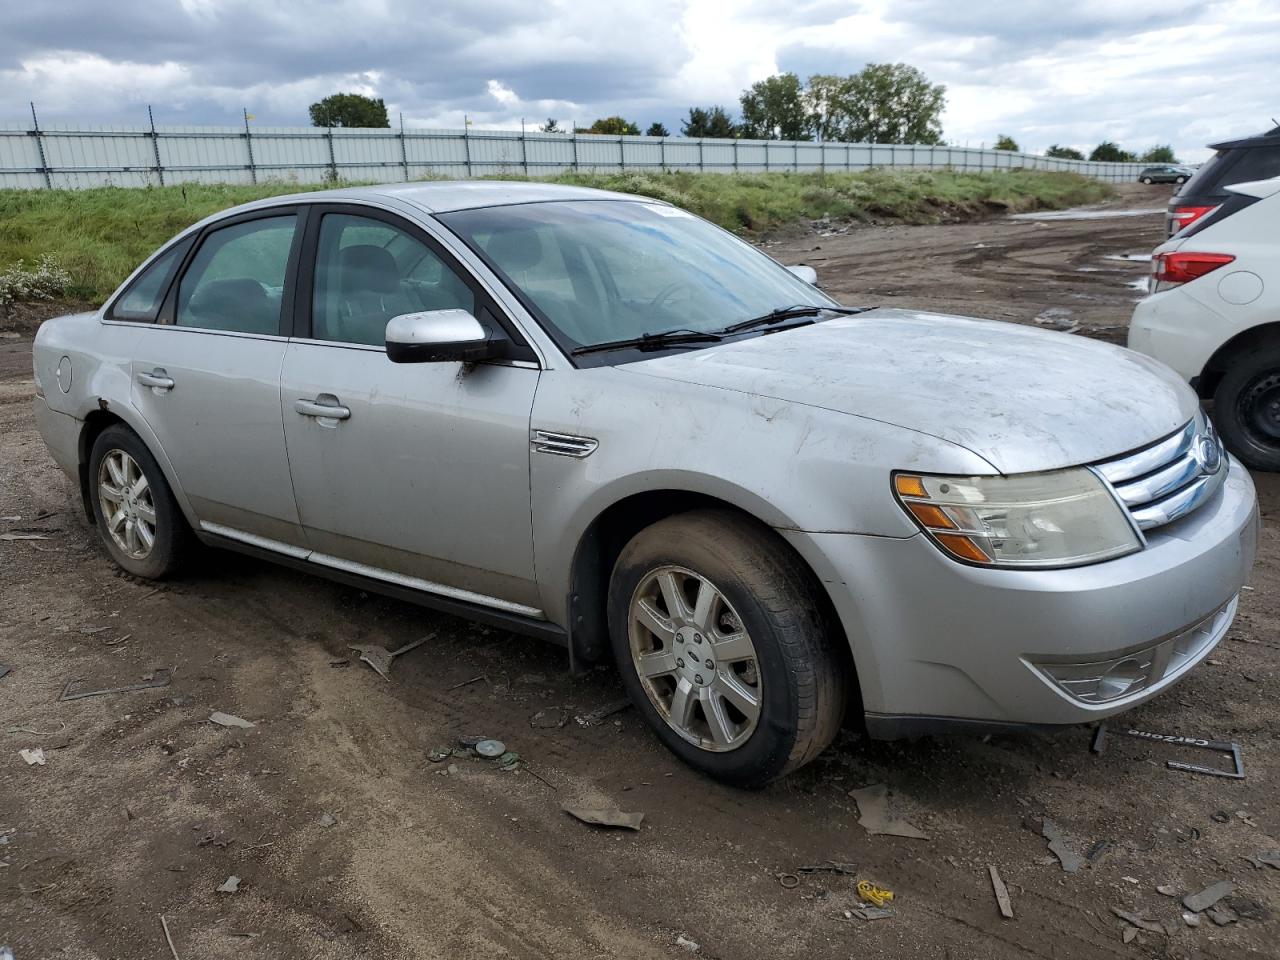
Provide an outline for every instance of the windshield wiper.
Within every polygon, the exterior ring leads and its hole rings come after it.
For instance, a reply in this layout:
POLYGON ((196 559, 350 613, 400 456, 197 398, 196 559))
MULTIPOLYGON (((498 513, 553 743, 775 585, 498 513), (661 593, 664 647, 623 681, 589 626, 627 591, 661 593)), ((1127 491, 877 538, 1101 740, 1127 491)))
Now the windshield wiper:
POLYGON ((798 304, 791 306, 778 308, 760 316, 734 323, 722 329, 719 333, 726 335, 769 325, 791 319, 814 316, 824 312, 849 315, 862 312, 868 308, 851 308, 831 306, 798 304))
POLYGON ((677 345, 718 342, 724 338, 720 333, 687 329, 679 329, 655 333, 644 333, 637 337, 581 346, 570 351, 571 355, 576 356, 591 353, 630 348, 642 350, 655 350, 677 345))

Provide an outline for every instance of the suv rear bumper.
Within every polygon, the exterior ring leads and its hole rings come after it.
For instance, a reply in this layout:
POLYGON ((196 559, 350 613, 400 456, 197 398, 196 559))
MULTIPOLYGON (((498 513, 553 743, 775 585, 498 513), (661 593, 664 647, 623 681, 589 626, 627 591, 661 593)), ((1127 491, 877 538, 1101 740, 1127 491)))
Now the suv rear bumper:
POLYGON ((825 579, 851 645, 871 734, 886 738, 957 725, 973 727, 1061 725, 1101 719, 1134 707, 1173 685, 1211 651, 1230 626, 1236 597, 1254 562, 1259 522, 1253 483, 1240 463, 1233 461, 1225 485, 1208 503, 1182 521, 1148 532, 1148 548, 1129 556, 1085 567, 1038 571, 994 570, 969 566, 950 560, 921 535, 905 539, 788 532, 787 536, 825 579), (1067 664, 1121 664, 1125 670, 1137 669, 1132 661, 1151 664, 1152 674, 1140 685, 1110 701, 1090 702, 1071 693, 1051 675, 1067 664), (1177 657, 1167 645, 1171 642, 1184 645, 1177 657))

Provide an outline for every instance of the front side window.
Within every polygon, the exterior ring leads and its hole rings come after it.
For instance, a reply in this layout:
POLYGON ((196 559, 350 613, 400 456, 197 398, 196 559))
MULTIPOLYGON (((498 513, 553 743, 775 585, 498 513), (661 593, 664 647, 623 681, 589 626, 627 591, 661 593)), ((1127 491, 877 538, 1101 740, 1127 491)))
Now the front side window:
POLYGON ((296 227, 296 216, 291 214, 251 220, 219 229, 206 236, 179 284, 175 321, 178 326, 259 334, 279 334, 281 306, 289 259, 296 227))
POLYGON ((381 220, 346 214, 325 214, 319 233, 312 306, 312 336, 319 340, 379 346, 384 345, 387 322, 401 314, 459 308, 475 314, 475 297, 470 287, 437 254, 407 232, 381 220))
POLYGON ((188 239, 177 243, 154 260, 133 282, 124 294, 111 308, 111 320, 152 323, 156 320, 173 275, 192 242, 188 239))
POLYGON ((561 346, 568 350, 679 329, 710 333, 777 309, 799 305, 833 306, 833 301, 748 244, 724 230, 673 207, 639 201, 566 201, 481 208, 436 215, 468 244, 534 308, 561 346))

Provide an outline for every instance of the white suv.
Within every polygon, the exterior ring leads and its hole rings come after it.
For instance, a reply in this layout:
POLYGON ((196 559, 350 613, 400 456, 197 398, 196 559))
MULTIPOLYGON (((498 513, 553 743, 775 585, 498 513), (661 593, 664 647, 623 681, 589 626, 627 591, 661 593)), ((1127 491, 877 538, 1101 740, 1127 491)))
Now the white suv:
POLYGON ((1225 217, 1205 217, 1176 234, 1153 252, 1150 295, 1137 305, 1129 331, 1128 347, 1164 362, 1189 381, 1203 399, 1213 400, 1213 417, 1228 448, 1251 469, 1280 471, 1280 234, 1280 178, 1231 185, 1225 189, 1247 200, 1247 205, 1225 217))

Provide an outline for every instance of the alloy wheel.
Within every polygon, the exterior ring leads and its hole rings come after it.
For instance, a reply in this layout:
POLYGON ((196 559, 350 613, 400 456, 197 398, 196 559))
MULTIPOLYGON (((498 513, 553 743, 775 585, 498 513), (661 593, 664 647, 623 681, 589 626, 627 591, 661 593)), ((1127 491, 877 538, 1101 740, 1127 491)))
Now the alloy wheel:
POLYGON ((628 641, 634 668, 649 699, 669 727, 686 740, 704 750, 723 753, 744 745, 757 727, 763 701, 762 676, 756 650, 743 622, 721 591, 707 579, 688 569, 668 564, 644 575, 631 599, 628 617, 628 641))
POLYGON ((156 538, 156 511, 149 483, 139 464, 129 453, 114 447, 103 456, 98 473, 98 493, 100 509, 106 531, 118 548, 132 560, 145 560, 151 552, 156 538))

